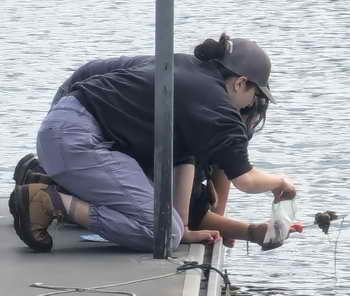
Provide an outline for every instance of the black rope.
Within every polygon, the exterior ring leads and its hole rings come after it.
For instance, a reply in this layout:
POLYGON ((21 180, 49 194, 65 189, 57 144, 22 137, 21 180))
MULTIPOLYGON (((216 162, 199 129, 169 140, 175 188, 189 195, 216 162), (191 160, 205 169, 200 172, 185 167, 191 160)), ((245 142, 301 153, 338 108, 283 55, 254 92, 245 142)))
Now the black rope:
POLYGON ((225 287, 226 288, 231 286, 231 282, 230 281, 227 273, 225 269, 225 274, 216 268, 212 266, 210 265, 212 264, 198 264, 198 262, 194 261, 190 261, 192 262, 184 262, 186 263, 182 265, 178 267, 177 266, 177 271, 185 271, 187 270, 199 268, 199 269, 203 270, 204 273, 207 274, 212 270, 216 272, 222 277, 225 287))

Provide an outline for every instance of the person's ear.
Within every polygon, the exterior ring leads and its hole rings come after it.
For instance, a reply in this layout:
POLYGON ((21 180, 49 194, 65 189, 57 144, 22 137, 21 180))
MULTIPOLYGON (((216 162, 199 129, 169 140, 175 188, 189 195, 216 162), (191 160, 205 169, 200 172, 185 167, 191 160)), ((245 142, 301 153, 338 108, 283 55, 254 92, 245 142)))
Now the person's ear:
POLYGON ((244 90, 246 88, 248 79, 244 76, 241 76, 237 78, 234 83, 234 87, 235 91, 237 91, 241 89, 242 90, 244 90))

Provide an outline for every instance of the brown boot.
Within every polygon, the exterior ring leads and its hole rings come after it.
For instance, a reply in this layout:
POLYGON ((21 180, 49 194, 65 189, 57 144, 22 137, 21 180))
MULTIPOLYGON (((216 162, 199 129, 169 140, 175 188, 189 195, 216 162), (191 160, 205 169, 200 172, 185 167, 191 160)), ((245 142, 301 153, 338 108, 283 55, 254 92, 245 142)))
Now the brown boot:
POLYGON ((51 178, 47 175, 46 174, 29 171, 24 181, 24 184, 30 184, 39 183, 49 185, 54 185, 55 183, 52 178, 51 178))
MULTIPOLYGON (((19 185, 23 185, 28 184, 39 183, 48 185, 52 185, 56 183, 46 174, 31 172, 33 171, 29 170, 28 171, 23 182, 23 184, 16 184, 19 185)), ((10 196, 10 198, 8 202, 9 210, 13 217, 15 218, 15 215, 17 215, 16 211, 16 207, 14 201, 13 195, 15 191, 14 189, 10 196)))
POLYGON ((14 191, 11 196, 12 202, 15 206, 14 216, 15 222, 14 224, 16 232, 23 242, 36 251, 50 251, 52 247, 52 239, 47 230, 47 229, 54 219, 61 221, 66 214, 66 212, 58 192, 56 190, 55 186, 38 183, 20 186, 16 186, 14 191))
POLYGON ((41 173, 45 174, 45 172, 41 166, 40 165, 39 161, 35 156, 34 154, 30 153, 21 158, 17 164, 14 172, 13 179, 15 180, 16 184, 17 185, 21 185, 25 184, 25 180, 29 171, 34 172, 41 173))
MULTIPOLYGON (((39 161, 33 153, 29 153, 20 159, 15 168, 13 178, 15 181, 16 185, 22 185, 34 183, 54 184, 53 180, 48 176, 44 170, 40 165, 39 161)), ((15 210, 15 206, 13 202, 14 198, 11 198, 14 193, 14 190, 11 194, 8 204, 10 213, 14 216, 16 215, 15 210)))

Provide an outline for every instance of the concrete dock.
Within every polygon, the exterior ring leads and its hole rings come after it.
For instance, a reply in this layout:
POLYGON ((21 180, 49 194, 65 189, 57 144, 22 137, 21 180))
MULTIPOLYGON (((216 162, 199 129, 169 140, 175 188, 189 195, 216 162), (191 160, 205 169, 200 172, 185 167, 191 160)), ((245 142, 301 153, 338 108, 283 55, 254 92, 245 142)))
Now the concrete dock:
POLYGON ((15 234, 12 216, 8 213, 7 199, 0 199, 0 295, 22 296, 55 295, 87 295, 86 288, 95 288, 94 292, 89 291, 88 295, 98 295, 114 291, 113 295, 126 295, 149 296, 159 295, 176 296, 215 296, 221 294, 221 278, 216 272, 210 272, 209 278, 205 278, 202 271, 198 269, 189 270, 184 272, 177 272, 177 267, 181 265, 186 261, 196 261, 200 264, 205 261, 220 270, 223 256, 221 242, 210 248, 201 244, 181 245, 170 260, 155 260, 151 253, 136 253, 107 242, 88 242, 81 239, 80 235, 89 233, 84 229, 70 224, 59 227, 53 226, 50 231, 54 241, 54 250, 50 253, 36 253, 29 249, 15 234), (57 290, 31 287, 33 283, 41 283, 51 286, 56 286, 73 289, 61 289, 57 290), (125 294, 116 293, 120 291, 125 294))

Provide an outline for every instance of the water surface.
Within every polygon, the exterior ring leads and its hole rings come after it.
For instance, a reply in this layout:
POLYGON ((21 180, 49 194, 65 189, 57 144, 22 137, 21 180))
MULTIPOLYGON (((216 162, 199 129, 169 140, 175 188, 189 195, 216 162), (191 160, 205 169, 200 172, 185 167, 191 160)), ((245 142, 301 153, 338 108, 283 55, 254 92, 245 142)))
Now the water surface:
MULTIPOLYGON (((208 37, 217 38, 223 30, 235 37, 247 37, 255 40, 270 54, 273 64, 271 83, 272 91, 280 103, 270 108, 265 129, 251 141, 250 150, 251 160, 255 166, 277 173, 289 174, 298 187, 298 219, 312 222, 314 214, 320 211, 331 210, 346 213, 350 211, 350 146, 349 142, 350 126, 350 24, 349 1, 275 1, 235 1, 185 0, 176 2, 175 17, 175 48, 177 52, 191 53, 195 45, 208 37)), ((13 186, 12 173, 17 160, 25 154, 35 151, 35 136, 40 123, 58 86, 75 68, 89 60, 120 55, 154 54, 154 2, 146 0, 120 1, 12 0, 3 0, 0 5, 0 98, 0 196, 6 198, 13 186)), ((240 288, 238 295, 350 295, 350 274, 348 260, 350 256, 349 232, 349 221, 345 219, 337 247, 337 265, 335 269, 334 249, 340 223, 334 223, 328 237, 315 228, 309 229, 302 234, 293 235, 282 248, 263 253, 257 246, 251 245, 247 256, 245 243, 238 242, 235 248, 226 252, 225 265, 230 274, 231 281, 240 288)), ((228 211, 228 216, 256 222, 269 219, 272 199, 270 194, 249 195, 243 194, 232 188, 228 211)))

